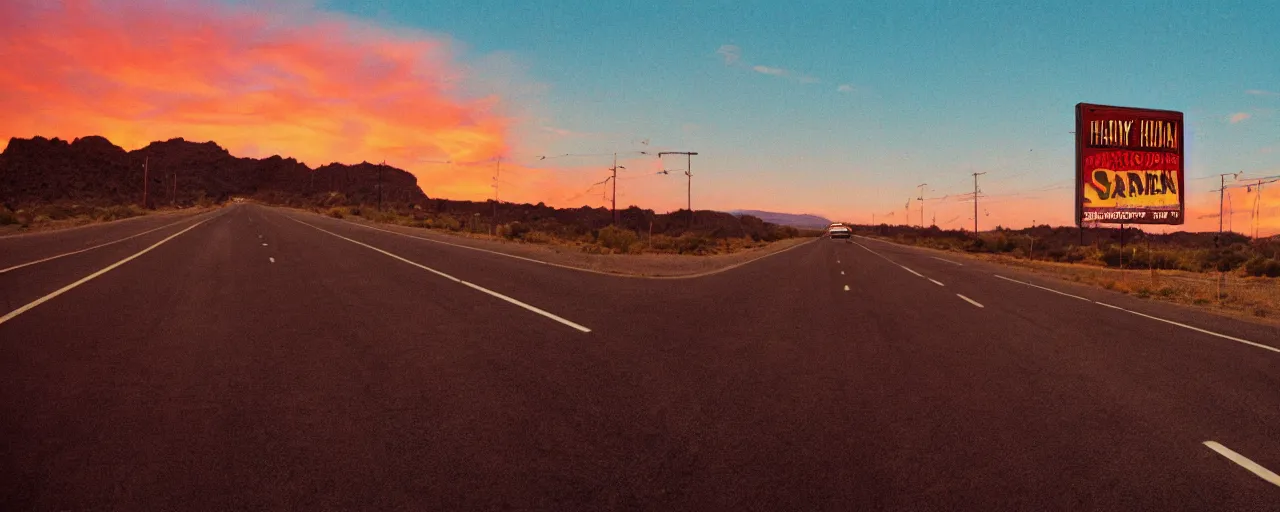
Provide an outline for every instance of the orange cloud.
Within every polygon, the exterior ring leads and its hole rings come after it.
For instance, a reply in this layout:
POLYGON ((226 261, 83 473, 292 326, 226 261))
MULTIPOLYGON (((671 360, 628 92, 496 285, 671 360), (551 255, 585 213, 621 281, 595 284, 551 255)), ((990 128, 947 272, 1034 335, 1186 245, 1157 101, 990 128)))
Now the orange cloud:
POLYGON ((0 72, 0 138, 39 136, 68 138, 99 134, 128 149, 177 136, 196 141, 215 140, 236 155, 261 157, 276 154, 293 156, 313 166, 334 162, 387 161, 415 172, 423 188, 449 190, 472 199, 488 195, 491 177, 425 161, 478 161, 494 157, 508 150, 508 133, 517 120, 500 115, 500 97, 468 98, 462 86, 467 76, 445 39, 417 33, 380 29, 350 18, 312 11, 275 16, 212 2, 132 2, 73 0, 50 2, 8 0, 0 3, 0 54, 7 56, 0 72))

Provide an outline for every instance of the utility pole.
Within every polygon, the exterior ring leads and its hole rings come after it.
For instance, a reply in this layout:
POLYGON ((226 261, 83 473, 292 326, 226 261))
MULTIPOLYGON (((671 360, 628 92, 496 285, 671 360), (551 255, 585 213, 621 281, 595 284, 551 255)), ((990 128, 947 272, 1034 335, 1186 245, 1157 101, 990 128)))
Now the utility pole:
POLYGON ((689 227, 692 227, 694 219, 694 213, 691 206, 691 181, 692 175, 691 160, 691 156, 698 155, 698 152, 659 152, 657 157, 661 158, 663 155, 670 154, 681 154, 687 156, 687 163, 685 173, 687 177, 687 196, 689 215, 689 227))
POLYGON ((142 205, 143 208, 146 209, 148 204, 148 195, 149 173, 149 156, 144 157, 144 191, 142 205))
POLYGON ((500 165, 501 157, 497 156, 496 163, 495 174, 493 180, 493 185, 495 193, 491 232, 495 237, 496 235, 497 220, 496 220, 499 198, 499 189, 500 165))
POLYGON ((378 211, 382 211, 383 193, 383 187, 382 183, 383 169, 385 166, 385 158, 382 163, 378 167, 377 179, 378 201, 378 205, 377 207, 378 211))
POLYGON ((1225 176, 1231 175, 1234 179, 1238 179, 1239 173, 1220 173, 1220 189, 1219 187, 1220 196, 1219 229, 1218 236, 1215 240, 1215 249, 1219 246, 1221 237, 1223 232, 1224 205, 1225 193, 1225 176))
POLYGON ((921 183, 923 184, 918 185, 919 191, 920 211, 920 223, 922 230, 924 227, 923 221, 924 217, 924 204, 923 189, 927 184, 921 183))
POLYGON ((173 189, 171 199, 171 205, 176 207, 176 200, 177 178, 177 173, 176 168, 173 175, 173 189))
POLYGON ((978 180, 978 176, 986 174, 986 172, 982 172, 980 173, 976 172, 972 173, 974 180, 974 194, 973 198, 974 202, 974 235, 977 236, 978 232, 978 214, 979 210, 978 203, 979 193, 978 180))
POLYGON ((615 227, 618 223, 618 214, 616 208, 616 199, 617 175, 618 166, 617 163, 617 155, 616 151, 613 155, 613 165, 611 169, 612 173, 612 201, 611 208, 613 220, 615 227))

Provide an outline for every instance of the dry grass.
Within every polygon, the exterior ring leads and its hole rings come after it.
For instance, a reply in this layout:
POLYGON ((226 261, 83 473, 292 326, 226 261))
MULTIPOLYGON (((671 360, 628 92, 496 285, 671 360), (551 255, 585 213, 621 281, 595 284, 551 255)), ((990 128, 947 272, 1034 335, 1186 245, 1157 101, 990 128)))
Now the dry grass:
MULTIPOLYGON (((552 238, 539 242, 531 242, 528 236, 516 239, 510 239, 485 233, 422 228, 394 223, 379 223, 362 216, 345 215, 344 221, 367 225, 407 235, 532 259, 552 264, 608 274, 647 277, 689 277, 718 271, 794 247, 814 238, 791 238, 769 243, 747 243, 741 240, 730 240, 717 248, 718 253, 697 255, 672 253, 654 253, 641 250, 624 252, 613 249, 603 249, 595 242, 552 238)), ((638 237, 634 243, 644 244, 646 240, 638 237)), ((317 214, 330 216, 326 210, 317 214)))
POLYGON ((191 214, 211 210, 218 205, 199 206, 186 208, 162 208, 154 210, 146 210, 136 205, 92 206, 82 205, 50 204, 31 207, 21 208, 13 212, 0 207, 0 235, 49 231, 120 220, 147 215, 191 214))
POLYGON ((1280 278, 1249 277, 1237 272, 1219 274, 1164 270, 1136 269, 1124 270, 1097 266, 1029 260, 1000 255, 971 255, 969 257, 1032 270, 1067 281, 1094 286, 1142 298, 1202 307, 1237 316, 1266 320, 1266 323, 1280 323, 1280 278))

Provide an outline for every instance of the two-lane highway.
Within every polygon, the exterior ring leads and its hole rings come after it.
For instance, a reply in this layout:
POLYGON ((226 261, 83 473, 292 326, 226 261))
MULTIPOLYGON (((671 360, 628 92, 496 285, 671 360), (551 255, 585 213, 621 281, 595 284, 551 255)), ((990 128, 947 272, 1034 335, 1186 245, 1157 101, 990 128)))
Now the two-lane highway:
MULTIPOLYGON (((1078 510, 1083 509, 1274 510, 1280 491, 1261 471, 1280 469, 1280 354, 1098 304, 1111 298, 1076 299, 994 276, 997 271, 873 241, 816 241, 732 270, 692 279, 636 279, 582 272, 428 241, 298 211, 247 204, 230 207, 121 242, 1 273, 8 317, 0 326, 0 435, 7 455, 0 471, 0 509, 168 509, 903 510, 1078 510)), ((1202 328, 1271 347, 1280 336, 1264 327, 1216 319, 1202 328)), ((1115 300, 1110 305, 1157 316, 1171 313, 1115 300)), ((29 249, 15 265, 67 251, 29 249)))

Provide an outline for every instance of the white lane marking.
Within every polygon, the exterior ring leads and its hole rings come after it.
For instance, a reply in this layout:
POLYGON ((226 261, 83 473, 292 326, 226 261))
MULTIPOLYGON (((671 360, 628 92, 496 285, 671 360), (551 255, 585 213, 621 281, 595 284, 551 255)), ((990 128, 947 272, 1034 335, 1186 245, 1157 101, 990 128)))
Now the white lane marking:
POLYGON ((262 246, 268 246, 268 244, 266 243, 262 243, 262 246))
POLYGON ((840 260, 835 261, 839 264, 840 262, 840 260))
POLYGON ((842 275, 845 275, 845 272, 844 271, 840 271, 841 276, 842 275))
POLYGON ((20 264, 6 268, 0 270, 0 274, 21 268, 84 252, 114 244, 137 237, 172 226, 189 219, 184 219, 119 239, 90 247, 49 257, 20 264))
MULTIPOLYGON (((501 256, 549 266, 582 272, 624 278, 651 279, 689 279, 703 277, 729 271, 802 246, 817 242, 821 238, 815 238, 809 241, 804 242, 739 263, 715 270, 692 274, 668 276, 649 276, 614 273, 595 270, 554 263, 516 255, 428 238, 379 228, 345 220, 340 220, 340 222, 364 228, 449 246, 501 256)), ((287 215, 292 220, 297 220, 287 215)))
POLYGON ((0 317, 0 325, 31 309, 114 269, 150 251, 174 238, 187 232, 210 219, 204 219, 176 233, 171 235, 140 251, 74 282, 0 317))
POLYGON ((848 285, 844 285, 844 291, 850 291, 850 287, 848 285))
POLYGON ((338 234, 293 218, 289 218, 294 221, 355 244, 365 247, 432 273, 436 275, 485 293, 556 321, 585 333, 592 332, 589 328, 563 318, 536 307, 499 293, 487 289, 426 266, 420 264, 379 248, 338 234))
POLYGON ((272 257, 269 257, 269 261, 272 263, 276 262, 274 261, 276 260, 272 257))
POLYGON ((897 263, 885 256, 872 250, 861 244, 855 242, 855 244, 867 251, 878 256, 895 265, 900 267, 917 276, 924 278, 925 276, 903 265, 897 263))
POLYGON ((984 308, 985 306, 965 296, 960 294, 956 294, 958 297, 970 303, 975 306, 980 308, 984 308))
POLYGON ((931 278, 929 278, 930 281, 939 286, 945 286, 943 283, 938 281, 931 278))
POLYGON ((1154 320, 1185 328, 1190 330, 1222 338, 1278 353, 1280 353, 1280 348, 1275 347, 1203 329, 1174 321, 1168 320, 1161 318, 1101 302, 1093 301, 1097 304, 1110 308, 1126 312, 1154 320))
POLYGON ((994 277, 1008 281, 1036 288, 1055 293, 1061 295, 1081 300, 1088 302, 1092 302, 1091 299, 1063 292, 1031 283, 1009 278, 999 275, 993 274, 994 277))
POLYGON ((958 266, 963 266, 963 264, 949 260, 937 257, 935 257, 931 256, 931 258, 958 266))
POLYGON ((1278 486, 1280 486, 1280 476, 1264 467, 1256 463, 1244 456, 1214 441, 1205 441, 1203 444, 1214 451, 1253 473, 1266 481, 1278 486))

